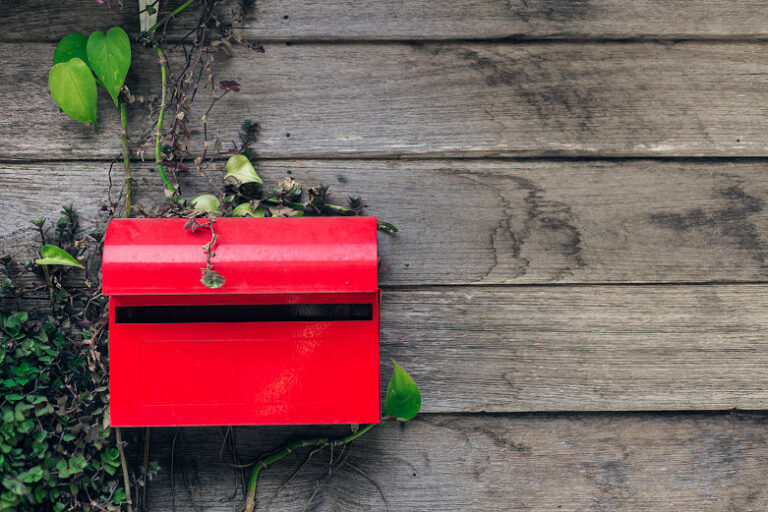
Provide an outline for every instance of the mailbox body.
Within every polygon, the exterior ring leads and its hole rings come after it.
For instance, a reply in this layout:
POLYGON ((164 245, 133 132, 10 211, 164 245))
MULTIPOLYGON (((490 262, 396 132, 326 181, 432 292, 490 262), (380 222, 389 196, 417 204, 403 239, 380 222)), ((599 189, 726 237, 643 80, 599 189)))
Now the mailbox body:
POLYGON ((192 233, 184 229, 185 219, 117 219, 110 222, 105 239, 103 266, 103 292, 110 297, 110 419, 113 426, 370 423, 380 421, 379 380, 379 296, 377 278, 376 220, 368 217, 329 218, 218 219, 214 227, 219 239, 212 262, 227 281, 220 289, 208 289, 199 280, 205 257, 202 247, 212 236, 207 228, 192 233))

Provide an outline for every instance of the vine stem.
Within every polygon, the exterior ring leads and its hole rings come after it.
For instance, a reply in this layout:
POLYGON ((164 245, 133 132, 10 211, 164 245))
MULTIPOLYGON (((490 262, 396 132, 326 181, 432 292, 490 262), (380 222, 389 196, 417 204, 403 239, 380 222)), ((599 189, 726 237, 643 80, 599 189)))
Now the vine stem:
POLYGON ((53 283, 47 265, 42 265, 43 270, 45 279, 49 290, 49 294, 50 302, 52 313, 55 317, 56 312, 55 311, 55 304, 53 283))
POLYGON ((163 167, 161 146, 162 138, 162 129, 166 107, 167 69, 167 60, 159 44, 154 44, 161 68, 161 87, 162 87, 160 108, 156 130, 155 158, 158 171, 165 186, 172 194, 175 194, 176 190, 168 178, 163 167))
MULTIPOLYGON (((278 205, 284 205, 297 210, 307 211, 310 206, 304 203, 296 202, 285 202, 273 197, 271 198, 264 198, 260 202, 278 205)), ((329 209, 340 213, 343 215, 355 214, 353 209, 329 203, 325 203, 317 207, 325 207, 329 209)), ((380 229, 391 232, 397 232, 398 228, 394 225, 388 222, 379 220, 377 218, 377 228, 380 229)))
POLYGON ((196 0, 187 0, 186 2, 179 6, 175 9, 166 17, 164 19, 157 22, 148 30, 149 34, 153 33, 161 26, 165 24, 194 2, 196 0))
POLYGON ((127 503, 127 512, 133 512, 130 488, 130 481, 127 464, 124 452, 122 437, 120 428, 115 428, 116 432, 116 437, 118 450, 121 463, 124 482, 125 492, 127 503))
POLYGON ((360 428, 358 431, 341 438, 330 440, 326 438, 319 438, 295 441, 289 443, 275 453, 263 459, 256 463, 251 471, 248 487, 245 505, 244 512, 254 512, 256 503, 256 494, 259 474, 264 469, 275 463, 299 448, 308 447, 334 447, 346 444, 356 439, 373 428, 377 424, 369 424, 360 428))
POLYGON ((130 218, 131 212, 133 183, 130 166, 130 151, 127 136, 127 109, 125 99, 120 99, 121 131, 121 136, 123 155, 123 160, 125 172, 126 193, 125 206, 125 216, 130 218))

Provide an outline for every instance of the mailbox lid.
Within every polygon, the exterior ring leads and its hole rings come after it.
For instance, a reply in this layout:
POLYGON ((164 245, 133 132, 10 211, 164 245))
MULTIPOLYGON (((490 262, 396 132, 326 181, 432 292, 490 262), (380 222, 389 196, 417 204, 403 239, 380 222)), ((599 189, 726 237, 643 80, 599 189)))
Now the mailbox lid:
POLYGON ((202 247, 211 240, 209 229, 199 229, 194 232, 184 229, 187 219, 115 219, 110 222, 105 236, 102 269, 102 286, 104 295, 310 293, 367 292, 377 291, 377 223, 374 217, 312 217, 306 218, 217 218, 214 227, 218 240, 212 262, 214 267, 227 281, 221 288, 211 289, 200 283, 201 270, 205 265, 205 253, 202 247))

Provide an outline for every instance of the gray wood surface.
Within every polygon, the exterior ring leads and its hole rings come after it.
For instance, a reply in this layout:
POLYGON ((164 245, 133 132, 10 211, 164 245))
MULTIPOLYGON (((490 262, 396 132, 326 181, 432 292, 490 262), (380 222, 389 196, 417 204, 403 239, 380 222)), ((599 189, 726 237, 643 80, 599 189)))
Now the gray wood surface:
MULTIPOLYGON (((763 414, 699 415, 566 415, 482 416, 425 415, 402 428, 391 424, 380 425, 354 443, 347 461, 380 484, 393 511, 481 511, 595 512, 624 510, 638 512, 723 511, 763 511, 768 505, 765 476, 768 423, 763 414)), ((223 431, 215 429, 182 429, 175 442, 174 465, 176 511, 233 511, 239 500, 221 502, 233 493, 232 457, 225 447, 220 458, 223 431), (185 479, 194 498, 195 507, 185 486, 185 479)), ((308 510, 319 511, 385 510, 380 494, 372 483, 348 465, 340 467, 320 489, 308 510)), ((345 431, 316 428, 290 429, 282 428, 236 428, 240 460, 250 462, 282 443, 303 436, 331 435, 345 431)), ((301 511, 314 491, 316 482, 328 476, 329 453, 316 454, 298 477, 269 506, 272 511, 301 511)), ((164 470, 150 485, 150 510, 165 511, 173 510, 169 466, 174 429, 152 429, 152 453, 164 470)), ((307 456, 304 450, 263 472, 258 510, 267 510, 267 501, 307 456)))
MULTIPOLYGON (((218 103, 208 126, 212 136, 231 141, 245 117, 260 121, 264 131, 255 148, 262 157, 463 156, 768 156, 763 107, 768 99, 768 46, 762 44, 689 42, 676 44, 643 43, 611 44, 600 43, 524 45, 465 43, 419 44, 347 44, 269 45, 266 54, 240 49, 231 60, 219 55, 215 80, 237 79, 244 89, 218 103)), ((59 113, 47 90, 47 76, 54 43, 0 44, 0 110, 5 116, 0 129, 0 159, 78 159, 111 156, 119 151, 117 112, 104 94, 100 103, 101 132, 97 134, 59 113)), ((152 127, 147 118, 150 102, 158 93, 159 70, 150 50, 137 48, 129 86, 147 101, 129 113, 134 134, 152 127)), ((202 93, 197 102, 200 117, 208 103, 202 93)), ((201 144, 199 132, 194 141, 198 148, 201 144)))
MULTIPOLYGON (((667 1, 663 0, 589 0, 466 0, 459 2, 428 0, 361 0, 328 0, 321 2, 306 0, 258 0, 244 23, 238 24, 238 33, 261 41, 344 40, 422 40, 512 38, 569 39, 686 38, 763 39, 768 36, 768 7, 761 0, 741 0, 735 3, 722 0, 667 1)), ((139 31, 137 17, 129 11, 109 10, 90 0, 51 2, 47 0, 5 0, 12 6, 6 16, 6 28, 0 36, 1 41, 55 40, 73 31, 103 30, 117 24, 139 31), (45 17, 46 24, 38 22, 45 17)), ((186 13, 172 25, 171 36, 177 36, 191 29, 196 19, 192 13, 186 13)))
MULTIPOLYGON (((598 283, 682 283, 763 281, 768 277, 768 219, 765 212, 768 190, 762 161, 668 161, 646 160, 598 161, 510 161, 481 159, 477 160, 266 160, 259 169, 267 183, 274 183, 290 171, 308 186, 327 183, 336 199, 344 204, 348 195, 361 194, 369 205, 368 213, 392 222, 402 229, 397 235, 380 234, 380 252, 386 267, 380 278, 383 285, 598 283)), ((30 219, 53 213, 62 205, 75 204, 85 229, 95 228, 104 216, 102 205, 109 187, 108 162, 42 162, 31 164, 0 164, 0 203, 7 210, 0 218, 0 246, 20 256, 34 249, 30 219)), ((149 207, 163 200, 159 177, 150 164, 136 164, 137 202, 149 207)), ((186 196, 210 192, 207 182, 193 170, 182 179, 186 196)), ((113 171, 116 197, 122 182, 122 168, 118 164, 113 171)), ((222 170, 223 161, 213 165, 222 170)))
MULTIPOLYGON (((768 346, 765 340, 768 239, 765 108, 768 103, 768 5, 761 1, 572 0, 362 1, 260 0, 238 33, 266 43, 266 55, 238 49, 231 60, 217 55, 215 80, 238 79, 244 90, 221 101, 209 129, 227 143, 246 117, 260 122, 264 130, 256 147, 268 182, 290 171, 308 184, 328 182, 338 196, 361 192, 373 213, 401 226, 399 235, 379 238, 383 261, 382 374, 388 376, 390 356, 412 372, 424 394, 424 413, 409 425, 382 425, 355 444, 348 461, 379 483, 393 510, 660 511, 766 511, 767 417, 762 413, 618 413, 614 411, 757 409, 768 408, 768 346)), ((26 221, 73 202, 88 227, 103 217, 108 163, 119 151, 117 114, 105 97, 99 103, 99 135, 57 113, 46 86, 55 41, 69 32, 103 30, 118 23, 135 32, 133 16, 97 7, 95 0, 0 2, 4 24, 0 49, 0 248, 21 255, 35 247, 26 221)), ((180 429, 175 447, 173 486, 170 470, 174 429, 153 429, 151 457, 163 467, 149 488, 150 511, 230 511, 233 473, 220 429, 180 429)), ((378 489, 347 464, 323 485, 308 510, 385 510, 378 489)), ((136 45, 128 87, 143 100, 130 109, 133 137, 149 127, 160 75, 150 50, 136 45)), ((343 427, 235 428, 241 460, 247 462, 295 437, 342 434, 343 427)), ((328 453, 318 454, 269 510, 300 510, 328 470, 328 453)), ((149 164, 136 164, 137 201, 148 207, 161 199, 159 180, 149 164)), ((268 498, 302 461, 300 453, 264 473, 260 495, 268 498)), ((182 180, 188 195, 206 191, 204 180, 192 174, 182 180)), ((192 27, 192 14, 178 18, 168 34, 173 39, 192 27)), ((192 115, 199 118, 208 103, 201 96, 192 115)), ((128 452, 137 462, 142 444, 133 441, 128 452)))

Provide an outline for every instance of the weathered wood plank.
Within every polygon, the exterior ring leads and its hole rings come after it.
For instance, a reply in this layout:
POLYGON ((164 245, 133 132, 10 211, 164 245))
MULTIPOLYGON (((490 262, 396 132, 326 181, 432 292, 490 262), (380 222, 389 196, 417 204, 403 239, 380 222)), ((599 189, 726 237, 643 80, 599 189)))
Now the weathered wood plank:
MULTIPOLYGON (((763 511, 768 505, 768 493, 765 486, 765 466, 768 461, 768 420, 762 414, 699 415, 572 415, 474 416, 424 415, 401 428, 391 424, 381 425, 355 442, 347 461, 379 483, 392 510, 447 511, 590 511, 677 512, 682 510, 739 511, 763 511)), ((234 511, 241 494, 233 501, 220 501, 232 495, 234 478, 231 453, 225 448, 220 458, 223 429, 181 429, 176 441, 174 464, 176 510, 234 511), (196 506, 185 489, 185 477, 196 506)), ((308 510, 317 511, 385 510, 381 496, 374 485, 349 465, 340 467, 320 489, 308 510)), ((301 437, 345 433, 345 429, 275 427, 271 428, 235 428, 240 458, 248 463, 285 442, 301 437)), ((315 490, 315 482, 328 476, 329 453, 316 454, 303 471, 268 507, 273 511, 301 510, 315 490)), ((168 512, 173 509, 169 466, 174 429, 152 429, 152 454, 163 468, 149 486, 150 510, 168 512)), ((266 510, 267 502, 307 456, 304 450, 261 473, 258 510, 266 510)))
POLYGON ((768 404, 768 393, 764 384, 768 375, 768 346, 763 335, 767 302, 765 285, 730 286, 620 286, 489 288, 467 287, 385 291, 382 309, 382 361, 391 356, 406 366, 425 392, 424 410, 444 412, 471 411, 570 411, 744 409, 764 409, 768 404))
MULTIPOLYGON (((290 171, 309 186, 328 182, 338 201, 345 202, 347 195, 360 193, 370 206, 367 211, 401 227, 399 234, 380 236, 380 254, 389 269, 380 276, 383 285, 592 283, 729 282, 768 280, 768 220, 764 210, 768 200, 768 179, 761 161, 673 161, 635 160, 611 161, 387 160, 266 160, 259 171, 272 184, 290 171)), ((101 205, 108 192, 108 164, 95 162, 0 164, 1 246, 19 255, 33 250, 36 241, 28 219, 55 214, 60 205, 73 203, 81 216, 84 228, 91 229, 103 215, 101 205)), ((164 200, 158 177, 149 164, 135 165, 137 202, 150 206, 164 200)), ((184 191, 190 197, 209 191, 206 181, 195 172, 183 179, 184 191)), ((122 168, 116 165, 113 174, 118 188, 122 181, 122 168)))
MULTIPOLYGON (((682 3, 653 0, 624 1, 620 0, 567 1, 557 0, 464 0, 460 2, 443 2, 434 0, 390 1, 373 1, 332 0, 321 2, 306 0, 259 0, 237 31, 249 37, 266 41, 337 40, 386 40, 520 38, 761 38, 768 36, 768 8, 763 1, 749 0, 736 3, 722 0, 694 0, 682 3)), ((73 31, 103 30, 116 24, 139 31, 135 9, 111 10, 97 6, 94 0, 70 0, 63 2, 40 0, 25 0, 6 10, 7 29, 0 35, 2 41, 54 40, 73 31)), ((175 21, 171 35, 180 35, 190 30, 197 18, 189 11, 175 21)))
MULTIPOLYGON (((215 79, 237 79, 244 89, 220 102, 211 117, 210 132, 226 141, 234 138, 243 117, 260 121, 263 135, 254 148, 264 157, 441 156, 585 155, 590 156, 768 156, 768 136, 764 128, 767 81, 768 44, 687 42, 674 44, 548 44, 544 45, 448 44, 270 45, 265 55, 239 49, 233 59, 219 58, 215 79)), ((96 134, 59 113, 47 92, 47 76, 53 43, 6 44, 0 44, 0 58, 4 63, 0 84, 0 109, 5 117, 0 129, 0 159, 60 159, 110 157, 119 152, 117 111, 105 96, 100 104, 101 133, 96 134)), ((137 59, 128 85, 148 102, 130 112, 134 134, 152 126, 147 116, 149 100, 158 93, 158 68, 149 50, 136 48, 137 59)), ((207 106, 204 93, 198 97, 198 117, 207 106)), ((195 144, 200 146, 200 133, 195 133, 195 144)))

